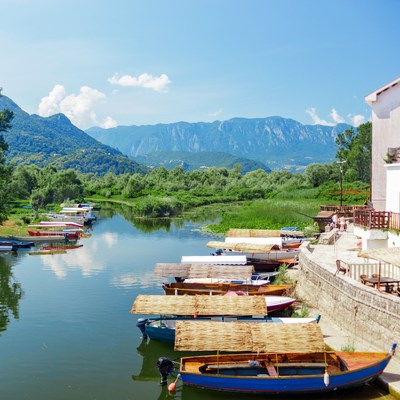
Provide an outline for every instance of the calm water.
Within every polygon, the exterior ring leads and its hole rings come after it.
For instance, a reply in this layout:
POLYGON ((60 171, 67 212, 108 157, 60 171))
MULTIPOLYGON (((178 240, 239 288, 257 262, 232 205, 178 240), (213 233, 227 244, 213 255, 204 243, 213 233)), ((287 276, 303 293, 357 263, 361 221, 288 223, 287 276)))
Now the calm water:
MULTIPOLYGON (((249 396, 208 392, 179 386, 174 396, 167 393, 167 387, 159 387, 159 375, 155 365, 159 356, 177 357, 169 345, 153 342, 142 342, 136 323, 137 317, 129 312, 135 297, 139 294, 162 294, 161 281, 154 278, 152 273, 155 262, 180 262, 181 255, 208 255, 211 251, 204 245, 215 238, 201 233, 201 223, 161 221, 161 226, 149 226, 142 222, 131 222, 119 214, 101 211, 98 220, 93 226, 92 237, 80 240, 83 247, 58 255, 32 256, 22 249, 14 256, 7 254, 0 254, 0 400, 56 400, 165 399, 248 399, 249 396)), ((372 385, 364 388, 323 397, 307 396, 316 399, 391 399, 372 385)))

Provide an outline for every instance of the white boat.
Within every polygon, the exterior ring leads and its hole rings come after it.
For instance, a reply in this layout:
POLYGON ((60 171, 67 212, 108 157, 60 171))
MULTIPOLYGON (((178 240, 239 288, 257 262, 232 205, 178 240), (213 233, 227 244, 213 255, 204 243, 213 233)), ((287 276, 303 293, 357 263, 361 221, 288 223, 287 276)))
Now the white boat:
POLYGON ((230 283, 250 285, 258 286, 262 286, 270 283, 270 279, 240 279, 218 278, 189 278, 182 281, 185 283, 202 283, 206 284, 213 283, 220 283, 225 284, 230 283))
MULTIPOLYGON (((39 224, 39 227, 43 226, 48 227, 58 227, 56 228, 63 227, 70 227, 83 228, 83 224, 77 223, 78 222, 64 221, 40 221, 39 224)), ((38 225, 32 225, 30 226, 35 226, 37 227, 38 225)))
POLYGON ((236 255, 232 256, 181 256, 181 263, 196 264, 206 264, 227 265, 247 265, 247 260, 246 256, 242 255, 236 255))

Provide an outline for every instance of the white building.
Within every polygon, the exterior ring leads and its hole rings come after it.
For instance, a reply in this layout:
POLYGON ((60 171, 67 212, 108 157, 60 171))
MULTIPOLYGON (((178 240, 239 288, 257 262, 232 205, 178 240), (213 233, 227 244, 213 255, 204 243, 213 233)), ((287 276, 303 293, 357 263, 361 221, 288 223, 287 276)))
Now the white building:
POLYGON ((400 148, 400 77, 379 89, 371 93, 365 97, 366 102, 372 107, 372 155, 371 178, 371 201, 375 210, 380 211, 387 211, 400 212, 400 171, 398 166, 400 159, 396 162, 389 164, 384 160, 388 160, 388 149, 400 148))
MULTIPOLYGON (((395 213, 400 213, 400 77, 365 97, 366 102, 372 106, 372 154, 371 177, 371 199, 373 207, 376 211, 383 211, 395 213)), ((367 230, 359 227, 355 227, 354 234, 362 238, 362 246, 363 250, 378 248, 395 247, 400 246, 400 236, 395 232, 385 230, 375 229, 367 230)))

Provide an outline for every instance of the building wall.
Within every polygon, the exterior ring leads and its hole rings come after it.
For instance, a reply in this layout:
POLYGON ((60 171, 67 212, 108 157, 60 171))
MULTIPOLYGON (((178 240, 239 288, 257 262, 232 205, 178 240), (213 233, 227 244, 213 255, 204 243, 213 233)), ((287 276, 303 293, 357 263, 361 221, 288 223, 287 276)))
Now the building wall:
POLYGON ((386 211, 391 211, 396 213, 400 213, 400 162, 395 164, 387 164, 385 168, 387 172, 387 184, 386 205, 386 211))
MULTIPOLYGON (((400 297, 381 293, 358 282, 345 275, 336 275, 308 258, 306 251, 302 251, 299 257, 299 271, 295 294, 319 310, 322 318, 327 317, 344 330, 357 349, 357 338, 371 345, 371 350, 382 351, 388 351, 392 343, 398 342, 400 335, 400 317, 399 313, 400 303, 400 297)), ((400 362, 400 352, 396 352, 395 358, 400 362)))
POLYGON ((371 181, 371 200, 376 211, 386 211, 386 176, 385 161, 388 147, 400 147, 400 84, 398 84, 380 94, 372 104, 372 158, 371 181))

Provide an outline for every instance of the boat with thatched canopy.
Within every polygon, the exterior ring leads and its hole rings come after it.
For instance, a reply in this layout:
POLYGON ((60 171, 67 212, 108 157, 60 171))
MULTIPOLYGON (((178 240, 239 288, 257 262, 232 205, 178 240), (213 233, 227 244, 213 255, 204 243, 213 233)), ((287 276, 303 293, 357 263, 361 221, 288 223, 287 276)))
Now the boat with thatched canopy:
MULTIPOLYGON (((233 323, 226 324, 210 321, 205 323, 201 331, 192 321, 181 321, 176 323, 175 351, 217 351, 214 355, 184 357, 180 359, 179 373, 184 385, 192 386, 204 389, 252 394, 290 394, 321 393, 359 386, 372 381, 383 372, 395 351, 395 343, 389 353, 377 352, 339 352, 326 350, 323 335, 318 324, 295 324, 291 325, 279 324, 233 323), (220 350, 229 353, 219 354, 220 350)), ((167 376, 173 366, 172 361, 162 357, 157 361, 163 384, 167 384, 167 376)))
POLYGON ((135 299, 130 313, 136 314, 151 315, 160 315, 159 317, 153 318, 140 318, 137 323, 144 339, 148 337, 153 340, 172 343, 174 342, 175 334, 175 326, 178 321, 185 320, 189 320, 201 323, 210 320, 216 320, 224 322, 239 321, 268 322, 295 323, 301 322, 305 323, 318 321, 320 317, 314 318, 288 318, 268 317, 268 302, 261 296, 174 296, 152 295, 140 295, 135 299))
POLYGON ((231 293, 235 293, 239 295, 259 296, 272 295, 278 296, 287 294, 294 289, 294 285, 272 285, 268 283, 258 285, 256 280, 254 284, 250 283, 241 283, 195 282, 178 282, 164 283, 162 286, 166 295, 225 295, 231 293))
POLYGON ((254 260, 282 260, 295 259, 300 253, 300 248, 292 248, 282 249, 279 245, 273 244, 264 244, 241 242, 234 243, 218 241, 211 241, 205 246, 216 249, 221 249, 224 255, 231 254, 246 256, 247 261, 251 263, 254 260))

